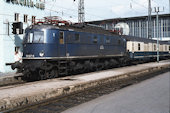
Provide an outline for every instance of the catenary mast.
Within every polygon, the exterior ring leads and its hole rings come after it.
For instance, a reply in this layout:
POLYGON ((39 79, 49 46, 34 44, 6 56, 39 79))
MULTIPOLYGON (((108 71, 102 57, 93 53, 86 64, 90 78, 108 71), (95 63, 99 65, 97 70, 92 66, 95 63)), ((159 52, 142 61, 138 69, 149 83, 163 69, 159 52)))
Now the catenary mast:
POLYGON ((79 0, 78 13, 78 21, 80 24, 84 24, 85 18, 84 4, 84 0, 79 0))
MULTIPOLYGON (((80 24, 84 24, 85 20, 85 16, 84 5, 84 0, 79 0, 78 7, 78 23, 80 24)), ((74 0, 74 1, 75 1, 76 0, 74 0)))

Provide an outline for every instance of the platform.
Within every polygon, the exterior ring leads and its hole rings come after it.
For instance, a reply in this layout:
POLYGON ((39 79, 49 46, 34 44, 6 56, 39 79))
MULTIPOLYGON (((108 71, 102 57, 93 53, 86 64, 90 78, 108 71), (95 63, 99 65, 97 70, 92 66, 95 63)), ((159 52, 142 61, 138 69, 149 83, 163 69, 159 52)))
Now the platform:
POLYGON ((23 73, 18 73, 12 72, 14 73, 1 73, 0 76, 0 86, 3 86, 9 84, 14 84, 18 82, 23 82, 22 78, 21 80, 22 74, 23 73))
POLYGON ((170 75, 170 71, 152 78, 141 82, 137 84, 133 85, 130 86, 114 92, 100 97, 88 102, 79 105, 69 109, 61 113, 169 113, 170 109, 170 104, 169 100, 170 96, 170 79, 169 81, 170 75))
POLYGON ((10 109, 28 104, 30 104, 44 100, 45 100, 59 96, 66 94, 72 93, 72 92, 84 90, 84 89, 98 85, 102 83, 117 79, 123 78, 124 77, 128 77, 128 74, 134 73, 138 73, 147 72, 153 70, 157 70, 162 68, 166 68, 170 66, 170 60, 166 61, 163 61, 159 63, 153 63, 141 64, 128 67, 117 68, 108 70, 90 73, 83 74, 74 76, 59 78, 41 81, 33 82, 20 85, 14 87, 0 88, 0 111, 7 109, 10 109))

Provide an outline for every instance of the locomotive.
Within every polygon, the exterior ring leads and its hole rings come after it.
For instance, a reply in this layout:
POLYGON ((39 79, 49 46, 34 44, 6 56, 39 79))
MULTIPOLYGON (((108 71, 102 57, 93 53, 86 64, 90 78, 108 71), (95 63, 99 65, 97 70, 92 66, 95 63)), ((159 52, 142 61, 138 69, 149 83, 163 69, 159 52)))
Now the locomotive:
MULTIPOLYGON (((22 63, 18 64, 13 64, 12 67, 13 69, 18 68, 23 72, 25 77, 30 78, 34 78, 40 80, 75 74, 94 71, 111 68, 123 64, 127 64, 132 61, 141 59, 143 60, 147 58, 147 60, 155 58, 156 51, 151 49, 144 50, 142 46, 145 46, 146 42, 138 38, 134 37, 119 35, 115 34, 115 33, 104 30, 103 28, 88 24, 81 26, 75 24, 71 25, 66 22, 56 21, 50 21, 43 23, 41 22, 30 26, 26 28, 23 43, 23 52, 22 63), (137 47, 137 50, 133 49, 137 47)), ((166 45, 167 50, 159 53, 165 57, 169 57, 170 46, 167 42, 166 45)), ((155 41, 147 40, 148 47, 152 48, 152 43, 155 43, 155 41)))

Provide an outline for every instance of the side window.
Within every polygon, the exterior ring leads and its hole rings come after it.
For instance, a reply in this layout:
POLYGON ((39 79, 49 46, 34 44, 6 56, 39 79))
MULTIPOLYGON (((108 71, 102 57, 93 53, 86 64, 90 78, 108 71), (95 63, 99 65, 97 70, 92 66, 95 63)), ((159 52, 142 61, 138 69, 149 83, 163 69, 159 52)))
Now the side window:
POLYGON ((98 39, 97 41, 97 36, 94 36, 93 39, 93 43, 97 43, 98 39))
POLYGON ((91 35, 88 35, 87 38, 86 42, 87 41, 86 43, 89 44, 94 43, 91 41, 92 39, 91 35))
POLYGON ((141 47, 140 49, 140 43, 138 43, 138 49, 140 52, 141 47))
POLYGON ((100 43, 103 44, 104 42, 104 37, 102 35, 100 38, 100 43))
POLYGON ((80 41, 80 36, 77 32, 75 35, 75 41, 78 42, 80 41))
POLYGON ((59 40, 60 44, 64 44, 64 32, 60 31, 59 34, 59 40))
POLYGON ((122 44, 121 43, 120 39, 119 41, 118 39, 118 45, 122 44))
POLYGON ((170 50, 170 45, 169 47, 169 52, 170 50))
POLYGON ((54 39, 56 34, 54 33, 53 33, 53 37, 54 39))
POLYGON ((109 44, 110 42, 110 38, 108 37, 106 37, 106 44, 109 44))

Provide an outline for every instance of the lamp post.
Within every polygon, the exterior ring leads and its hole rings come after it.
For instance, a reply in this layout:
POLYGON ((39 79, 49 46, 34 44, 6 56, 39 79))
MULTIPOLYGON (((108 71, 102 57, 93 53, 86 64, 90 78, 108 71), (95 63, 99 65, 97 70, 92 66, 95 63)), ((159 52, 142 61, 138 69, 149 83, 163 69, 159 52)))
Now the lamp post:
POLYGON ((155 12, 157 15, 156 14, 157 27, 157 61, 159 64, 159 24, 158 19, 159 7, 156 8, 155 6, 155 12))

